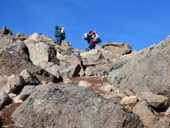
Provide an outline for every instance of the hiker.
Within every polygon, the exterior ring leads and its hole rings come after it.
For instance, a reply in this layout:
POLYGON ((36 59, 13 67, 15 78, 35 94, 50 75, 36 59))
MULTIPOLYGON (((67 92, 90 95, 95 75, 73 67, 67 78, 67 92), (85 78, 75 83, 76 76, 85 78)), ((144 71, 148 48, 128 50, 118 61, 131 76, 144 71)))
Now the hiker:
POLYGON ((87 48, 86 47, 86 51, 88 51, 94 49, 95 49, 96 44, 102 41, 95 31, 90 31, 88 35, 86 32, 82 38, 86 40, 88 43, 89 44, 87 48))
POLYGON ((55 34, 54 34, 56 38, 57 44, 61 46, 62 39, 63 41, 66 37, 65 34, 64 27, 58 27, 58 25, 56 25, 55 28, 55 34))

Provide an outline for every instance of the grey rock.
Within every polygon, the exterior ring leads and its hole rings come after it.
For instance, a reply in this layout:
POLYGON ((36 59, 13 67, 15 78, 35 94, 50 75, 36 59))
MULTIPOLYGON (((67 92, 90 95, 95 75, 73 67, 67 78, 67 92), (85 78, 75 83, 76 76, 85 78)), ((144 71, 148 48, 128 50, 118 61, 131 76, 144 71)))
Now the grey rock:
POLYGON ((37 85, 41 83, 35 75, 30 73, 27 69, 23 70, 20 74, 20 77, 21 75, 24 80, 24 84, 27 85, 37 85))
POLYGON ((30 58, 33 63, 33 64, 38 65, 39 65, 39 63, 43 62, 41 61, 54 62, 56 64, 60 63, 59 62, 56 57, 56 55, 55 46, 48 43, 44 41, 45 42, 39 42, 35 40, 31 39, 30 40, 30 36, 28 39, 24 41, 24 42, 28 49, 30 56, 30 58))
POLYGON ((78 52, 77 54, 75 53, 71 54, 73 55, 67 56, 66 57, 64 60, 60 60, 60 65, 59 63, 60 68, 59 71, 64 81, 65 80, 68 78, 80 76, 79 74, 82 69, 83 69, 83 65, 81 59, 78 52))
POLYGON ((82 128, 138 128, 142 128, 144 127, 138 116, 129 112, 129 111, 121 107, 114 102, 105 99, 101 96, 83 87, 78 87, 71 85, 56 85, 47 85, 41 88, 35 92, 13 113, 12 118, 16 125, 21 127, 28 128, 33 128, 48 127, 52 128, 61 127, 63 128, 66 127, 75 128, 73 127, 82 128))
POLYGON ((13 74, 8 78, 8 80, 6 85, 9 90, 6 91, 9 92, 13 92, 16 93, 14 92, 18 93, 18 89, 21 88, 23 88, 24 84, 24 80, 21 76, 13 74))
POLYGON ((110 73, 109 71, 108 80, 110 83, 114 83, 112 82, 115 81, 117 77, 120 72, 121 68, 117 68, 119 69, 112 70, 110 73))
POLYGON ((74 68, 73 66, 69 66, 64 69, 59 71, 63 79, 64 82, 68 77, 69 79, 69 75, 74 68))
POLYGON ((166 97, 170 98, 170 74, 170 63, 169 59, 170 51, 170 35, 167 39, 155 45, 151 46, 148 48, 142 50, 133 57, 132 58, 128 63, 124 65, 117 77, 113 82, 113 86, 123 91, 126 89, 131 90, 137 94, 139 96, 141 96, 141 93, 147 91, 166 96, 166 97))
POLYGON ((35 90, 35 86, 31 85, 27 85, 26 87, 25 85, 20 94, 20 100, 24 101, 27 97, 29 97, 30 94, 35 90))
POLYGON ((60 68, 60 66, 56 65, 55 66, 54 64, 50 66, 46 65, 46 67, 44 69, 52 74, 58 78, 61 78, 61 76, 59 72, 60 68))
POLYGON ((6 50, 11 53, 15 53, 14 52, 16 53, 21 57, 26 60, 29 60, 29 55, 28 50, 24 43, 20 40, 17 40, 13 37, 15 36, 9 35, 1 35, 0 33, 0 52, 4 51, 5 50, 6 50))
POLYGON ((18 39, 23 41, 27 39, 28 37, 28 36, 23 34, 23 33, 20 32, 13 37, 16 39, 18 39))

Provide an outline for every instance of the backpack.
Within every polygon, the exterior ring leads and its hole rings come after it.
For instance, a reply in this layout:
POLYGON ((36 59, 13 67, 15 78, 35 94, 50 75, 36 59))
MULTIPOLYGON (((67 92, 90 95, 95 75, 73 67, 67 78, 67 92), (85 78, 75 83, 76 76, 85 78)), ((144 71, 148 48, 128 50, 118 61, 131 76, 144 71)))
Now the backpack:
POLYGON ((102 42, 102 41, 98 34, 96 33, 95 39, 96 39, 95 43, 97 44, 98 43, 102 42))
POLYGON ((61 38, 63 39, 61 40, 65 40, 66 37, 65 32, 63 33, 61 38))
POLYGON ((96 44, 102 42, 102 41, 98 34, 94 31, 90 31, 89 34, 92 36, 93 40, 96 44))
POLYGON ((62 33, 65 33, 65 31, 64 27, 62 27, 60 28, 62 33))
POLYGON ((65 40, 66 36, 65 34, 65 30, 64 27, 60 27, 62 34, 62 38, 61 36, 62 40, 65 40))

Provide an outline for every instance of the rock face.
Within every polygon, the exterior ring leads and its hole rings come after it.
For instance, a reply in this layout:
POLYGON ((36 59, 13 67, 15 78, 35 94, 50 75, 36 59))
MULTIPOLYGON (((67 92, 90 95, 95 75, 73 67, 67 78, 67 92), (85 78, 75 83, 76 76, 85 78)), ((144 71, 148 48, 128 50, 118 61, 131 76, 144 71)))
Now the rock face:
POLYGON ((131 90, 137 94, 139 96, 141 96, 141 93, 147 91, 166 96, 166 97, 170 98, 170 63, 169 59, 170 51, 170 35, 167 39, 157 44, 143 50, 142 50, 138 53, 126 64, 123 67, 112 82, 114 87, 116 87, 123 91, 123 90, 127 89, 131 90))
POLYGON ((17 110, 13 113, 12 118, 16 125, 26 128, 33 128, 48 127, 53 128, 60 127, 65 128, 63 127, 75 128, 73 127, 82 128, 138 128, 144 128, 143 124, 136 115, 129 112, 125 109, 121 107, 113 102, 110 102, 99 95, 87 89, 82 87, 78 87, 71 85, 56 85, 47 85, 43 87, 39 90, 33 93, 17 110))

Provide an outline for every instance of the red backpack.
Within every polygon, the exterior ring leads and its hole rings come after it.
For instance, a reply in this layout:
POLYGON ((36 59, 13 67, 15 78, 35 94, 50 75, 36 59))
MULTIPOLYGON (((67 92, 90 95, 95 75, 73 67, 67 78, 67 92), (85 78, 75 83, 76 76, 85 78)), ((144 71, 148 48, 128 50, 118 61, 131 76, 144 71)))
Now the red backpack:
POLYGON ((95 31, 90 31, 89 33, 93 38, 93 42, 98 43, 102 42, 101 38, 99 36, 95 31))
POLYGON ((65 33, 65 31, 64 27, 62 27, 60 28, 62 33, 65 33))

